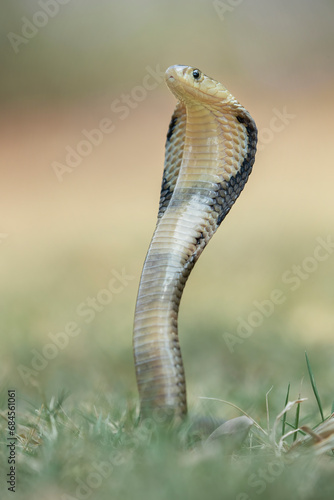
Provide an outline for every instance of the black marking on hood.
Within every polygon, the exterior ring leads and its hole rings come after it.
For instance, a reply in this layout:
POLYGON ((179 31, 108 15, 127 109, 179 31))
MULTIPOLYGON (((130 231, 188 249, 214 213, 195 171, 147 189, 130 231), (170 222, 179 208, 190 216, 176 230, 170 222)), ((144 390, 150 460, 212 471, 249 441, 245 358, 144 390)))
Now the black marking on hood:
POLYGON ((167 134, 167 142, 169 142, 170 141, 175 129, 177 123, 178 117, 174 116, 173 116, 170 122, 169 127, 167 134))
POLYGON ((228 213, 243 189, 252 170, 255 158, 257 139, 257 130, 254 120, 247 114, 243 114, 236 117, 239 122, 240 123, 244 124, 247 134, 247 151, 241 166, 236 175, 231 177, 229 181, 224 183, 218 184, 217 194, 213 201, 213 209, 218 213, 217 224, 218 227, 228 213))
POLYGON ((170 184, 165 177, 164 177, 162 181, 161 189, 159 206, 158 217, 159 219, 161 217, 167 208, 170 200, 173 194, 173 192, 170 187, 170 184))

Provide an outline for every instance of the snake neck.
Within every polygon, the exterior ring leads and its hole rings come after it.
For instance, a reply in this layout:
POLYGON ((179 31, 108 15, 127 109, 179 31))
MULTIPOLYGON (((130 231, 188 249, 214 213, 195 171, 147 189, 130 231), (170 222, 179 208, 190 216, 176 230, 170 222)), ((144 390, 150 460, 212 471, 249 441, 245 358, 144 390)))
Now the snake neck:
POLYGON ((246 124, 241 126, 242 120, 248 123, 248 116, 243 114, 239 121, 234 114, 227 118, 218 112, 199 105, 193 106, 187 105, 187 119, 182 161, 176 184, 166 210, 159 219, 145 261, 140 283, 136 307, 134 329, 134 350, 137 380, 140 396, 142 415, 151 414, 154 409, 161 409, 175 417, 183 417, 187 411, 185 377, 178 336, 178 314, 180 301, 188 276, 201 253, 236 199, 247 179, 252 165, 250 161, 249 172, 240 173, 238 169, 243 162, 247 171, 247 157, 252 140, 246 124))

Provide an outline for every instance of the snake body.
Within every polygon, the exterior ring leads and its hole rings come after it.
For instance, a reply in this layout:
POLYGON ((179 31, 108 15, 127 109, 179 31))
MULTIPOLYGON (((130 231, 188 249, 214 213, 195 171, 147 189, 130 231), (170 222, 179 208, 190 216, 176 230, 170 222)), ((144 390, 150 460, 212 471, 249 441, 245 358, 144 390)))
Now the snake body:
POLYGON ((178 313, 180 301, 187 279, 201 253, 233 205, 247 181, 255 159, 257 132, 255 123, 250 115, 223 85, 205 75, 197 69, 187 66, 171 66, 166 72, 166 84, 178 100, 169 126, 165 150, 165 161, 157 223, 143 268, 136 305, 133 340, 136 374, 142 415, 149 415, 157 408, 176 417, 184 417, 187 411, 185 376, 178 336, 178 313))

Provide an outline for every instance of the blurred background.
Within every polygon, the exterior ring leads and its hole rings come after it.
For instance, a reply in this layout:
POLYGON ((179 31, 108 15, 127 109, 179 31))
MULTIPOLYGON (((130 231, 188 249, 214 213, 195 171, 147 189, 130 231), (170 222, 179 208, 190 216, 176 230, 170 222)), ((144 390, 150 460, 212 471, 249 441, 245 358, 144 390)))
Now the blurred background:
POLYGON ((334 357, 334 253, 328 243, 320 260, 313 257, 319 239, 334 241, 333 163, 334 65, 333 3, 329 0, 267 1, 153 1, 23 0, 2 3, 0 60, 1 64, 0 171, 0 303, 1 355, 0 374, 3 388, 16 387, 22 401, 34 401, 64 389, 83 402, 89 393, 111 393, 118 401, 137 396, 132 355, 132 326, 136 296, 143 262, 155 226, 163 167, 165 135, 176 102, 164 84, 162 73, 172 64, 193 65, 224 84, 250 112, 259 128, 259 147, 253 172, 244 192, 202 256, 188 281, 181 305, 179 327, 191 406, 204 405, 199 396, 212 396, 252 405, 255 390, 260 400, 280 374, 277 393, 283 402, 287 383, 293 381, 296 394, 305 373, 304 350, 315 360, 325 405, 331 404, 334 357), (238 324, 249 317, 278 288, 286 299, 269 313, 251 316, 257 325, 246 338, 237 337, 238 324), (103 292, 115 272, 123 275, 118 294, 103 292), (77 336, 61 335, 73 321, 77 326, 77 336), (240 340, 231 348, 226 341, 227 333, 240 340))

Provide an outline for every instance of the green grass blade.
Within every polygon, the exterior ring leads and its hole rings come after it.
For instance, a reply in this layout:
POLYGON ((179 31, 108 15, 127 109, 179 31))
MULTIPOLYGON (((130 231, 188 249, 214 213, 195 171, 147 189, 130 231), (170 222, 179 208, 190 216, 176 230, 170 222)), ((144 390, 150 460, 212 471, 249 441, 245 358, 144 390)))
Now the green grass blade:
POLYGON ((312 387, 319 409, 322 420, 323 422, 324 420, 324 416, 319 394, 317 389, 315 380, 311 367, 307 353, 306 351, 305 353, 306 361, 312 387))
MULTIPOLYGON (((297 406, 296 410, 295 425, 295 429, 298 429, 299 425, 300 409, 300 403, 298 403, 297 406)), ((293 443, 296 440, 298 432, 296 432, 293 436, 293 443)), ((300 394, 299 397, 300 399, 300 394)))
MULTIPOLYGON (((283 416, 282 427, 282 436, 286 435, 285 434, 285 432, 286 418, 287 412, 285 412, 283 416)), ((289 399, 290 386, 290 382, 289 382, 286 396, 284 408, 285 408, 288 403, 289 399)))

